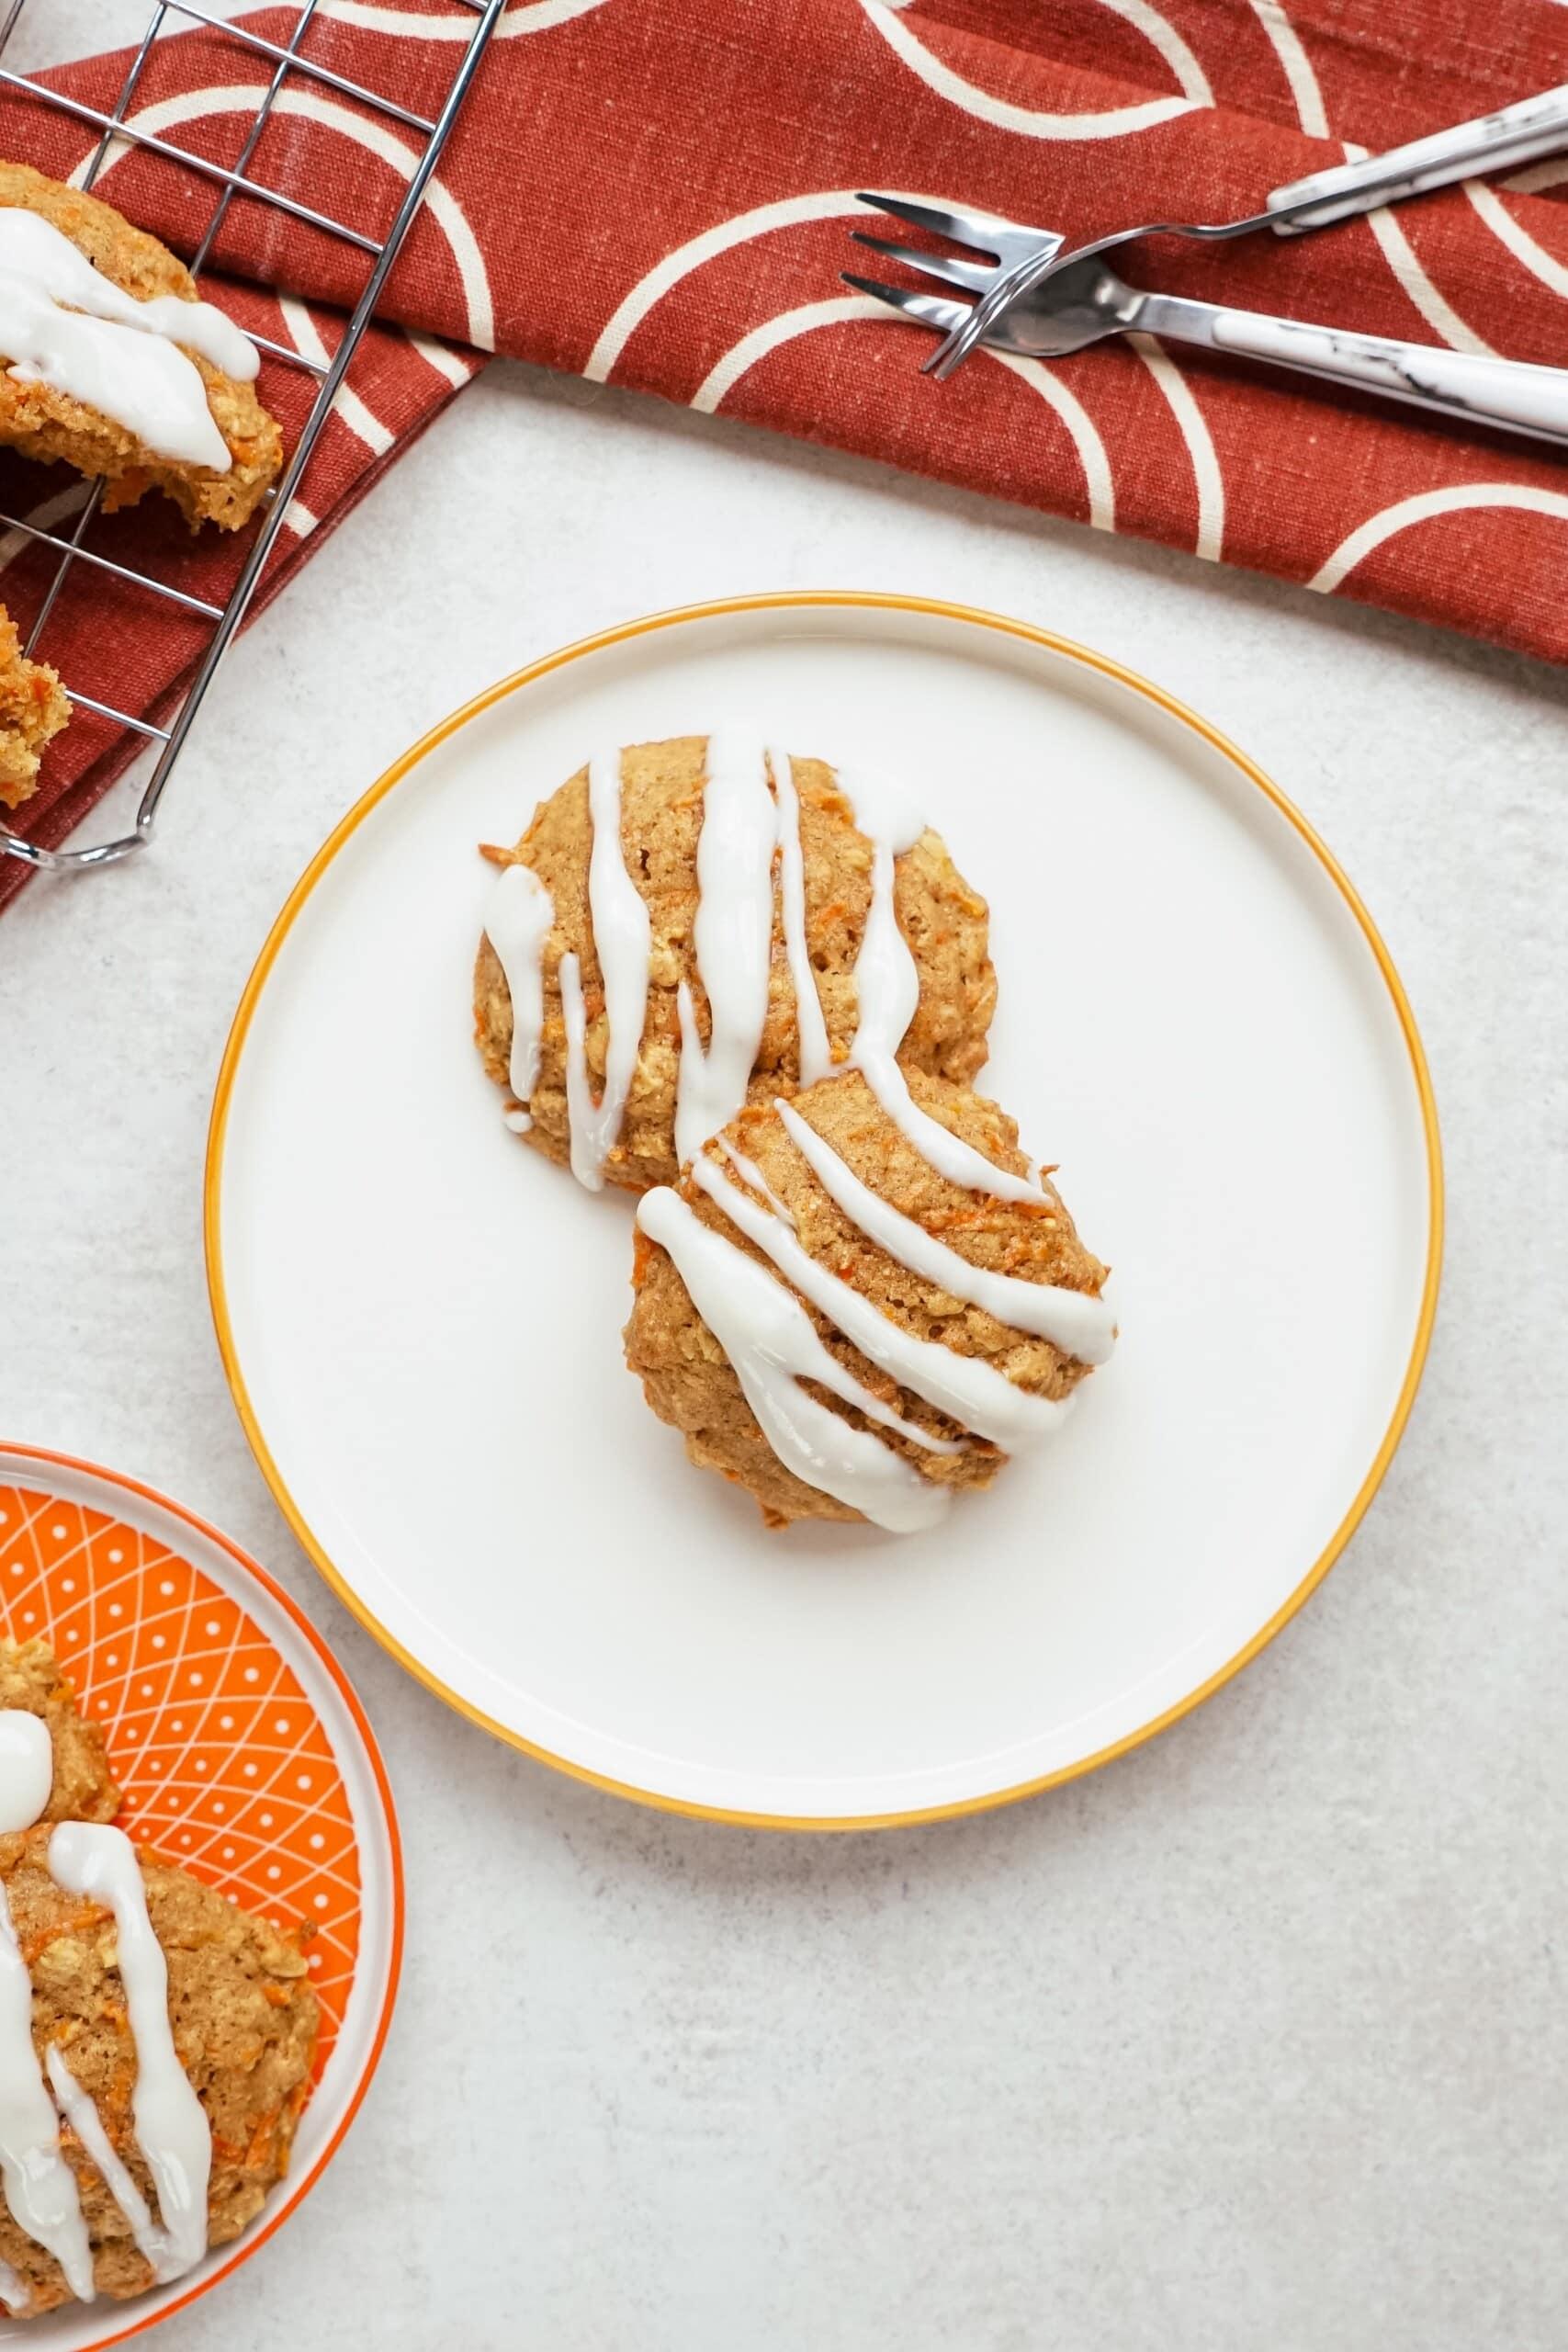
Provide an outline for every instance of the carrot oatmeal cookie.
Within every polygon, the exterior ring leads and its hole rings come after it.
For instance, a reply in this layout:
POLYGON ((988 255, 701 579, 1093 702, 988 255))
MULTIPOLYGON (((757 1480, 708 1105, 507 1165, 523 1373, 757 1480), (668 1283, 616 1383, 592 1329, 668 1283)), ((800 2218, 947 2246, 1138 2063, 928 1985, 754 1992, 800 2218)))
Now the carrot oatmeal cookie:
POLYGON ((62 461, 107 483, 106 512, 132 504, 153 488, 175 500, 193 527, 209 519, 230 530, 247 522, 282 467, 282 437, 277 423, 259 402, 253 386, 259 361, 255 347, 220 311, 201 300, 190 273, 157 239, 134 228, 103 200, 60 184, 25 164, 0 162, 0 441, 36 459, 62 461))
POLYGON ((0 1644, 0 2304, 30 2318, 76 2298, 132 2296, 178 2274, 248 2225, 284 2171, 311 2075, 319 2014, 299 1944, 245 1913, 169 1860, 132 1844, 108 1824, 121 1803, 96 1727, 85 1721, 48 1648, 0 1644))
POLYGON ((774 1527, 805 1518, 870 1521, 900 1532, 934 1523, 958 1490, 988 1486, 1009 1455, 1048 1433, 1088 1371, 1109 1355, 1115 1329, 1100 1293, 1106 1271, 1082 1244, 1058 1193, 1019 1150, 1014 1121, 970 1090, 914 1069, 900 1078, 875 1060, 775 1102, 747 1107, 700 1153, 677 1190, 655 1190, 640 1204, 626 1357, 655 1413, 683 1434, 689 1457, 749 1489, 774 1527))
POLYGON ((48 1797, 38 1818, 44 1823, 72 1819, 102 1823, 112 1821, 121 1806, 121 1792, 112 1775, 100 1730, 80 1713, 74 1692, 47 1644, 37 1639, 21 1645, 0 1638, 0 1712, 24 1712, 42 1720, 51 1739, 51 1769, 48 1797))
POLYGON ((47 665, 24 659, 17 628, 4 606, 0 605, 0 804, 13 810, 35 793, 42 750, 69 722, 70 703, 55 672, 47 665))
POLYGON ((513 850, 488 852, 502 866, 475 971, 476 1038, 487 1073, 510 1094, 508 1122, 536 1149, 596 1188, 603 1181, 637 1192, 672 1182, 696 1148, 747 1101, 767 1102, 841 1066, 859 1027, 864 970, 857 977, 882 867, 898 931, 912 956, 897 1056, 908 1067, 958 1083, 983 1066, 997 987, 987 950, 987 910, 932 830, 885 808, 886 787, 752 741, 694 734, 600 754, 544 802, 513 850))

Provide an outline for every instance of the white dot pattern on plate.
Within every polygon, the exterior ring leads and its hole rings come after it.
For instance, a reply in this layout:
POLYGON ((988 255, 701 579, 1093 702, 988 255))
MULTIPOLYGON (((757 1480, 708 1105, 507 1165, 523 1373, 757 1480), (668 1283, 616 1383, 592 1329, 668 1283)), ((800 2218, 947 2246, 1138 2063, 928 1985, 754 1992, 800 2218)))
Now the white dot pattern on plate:
POLYGON ((192 1565, 104 1513, 25 1487, 0 1485, 0 1523, 7 1530, 0 1631, 39 1632, 70 1658, 70 1674, 83 1704, 101 1727, 125 1798, 126 1823, 138 1844, 163 1846, 233 1899, 284 1924, 310 1919, 312 1975, 323 2010, 321 2063, 328 2056, 350 1992, 359 1934, 358 1866, 348 1799, 325 1734, 294 1673, 239 1604, 192 1565))

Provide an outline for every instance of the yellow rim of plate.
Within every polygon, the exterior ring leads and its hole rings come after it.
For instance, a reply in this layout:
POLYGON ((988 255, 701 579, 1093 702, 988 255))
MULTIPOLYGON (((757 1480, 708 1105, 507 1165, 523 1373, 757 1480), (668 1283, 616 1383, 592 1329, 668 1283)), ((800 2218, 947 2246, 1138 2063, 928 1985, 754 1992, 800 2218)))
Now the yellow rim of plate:
POLYGON ((649 616, 579 640, 503 678, 446 718, 393 763, 342 820, 310 862, 281 909, 243 992, 224 1051, 211 1114, 204 1183, 204 1238, 210 1306, 222 1363, 244 1432, 274 1497, 299 1543, 339 1599, 411 1675, 460 1714, 506 1743, 580 1781, 666 1812, 740 1826, 795 1831, 846 1832, 929 1823, 995 1809, 1089 1773, 1143 1744, 1190 1713, 1242 1670, 1299 1611, 1341 1554, 1380 1486, 1404 1430, 1425 1364, 1437 1310, 1443 1238, 1443 1174, 1436 1103, 1424 1049, 1403 983, 1382 939, 1349 878, 1316 831, 1271 779, 1228 739, 1178 699, 1111 658, 1029 623, 943 600, 872 592, 781 592, 710 601, 649 616), (434 750, 497 704, 578 660, 660 631, 750 612, 853 609, 921 614, 989 630, 1043 648, 1113 680, 1179 720, 1217 751, 1272 804, 1311 850, 1351 911, 1388 989, 1407 1049, 1421 1109, 1428 1170, 1429 1236, 1420 1308, 1411 1352, 1391 1419, 1362 1483, 1329 1543, 1286 1600, 1238 1652, 1188 1696, 1115 1742, 1068 1766, 994 1792, 916 1810, 852 1816, 796 1816, 728 1809, 660 1793, 608 1777, 560 1756, 490 1716, 438 1679, 377 1620, 331 1560, 289 1492, 264 1438, 240 1369, 228 1306, 222 1259, 220 1204, 229 1111, 243 1051, 263 989, 298 915, 342 847, 382 800, 434 750))

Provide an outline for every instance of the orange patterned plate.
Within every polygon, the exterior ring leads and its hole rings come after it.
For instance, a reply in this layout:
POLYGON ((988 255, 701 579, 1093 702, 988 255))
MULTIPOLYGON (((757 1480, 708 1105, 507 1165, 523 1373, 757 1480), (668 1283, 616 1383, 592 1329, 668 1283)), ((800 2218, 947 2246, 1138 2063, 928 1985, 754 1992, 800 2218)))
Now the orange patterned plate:
POLYGON ((308 1924, 310 1974, 322 2007, 322 2027, 314 2086, 299 2128, 290 2172, 253 2228, 181 2279, 130 2303, 73 2306, 39 2323, 0 2321, 0 2345, 25 2342, 56 2352, 101 2352, 190 2301, 247 2258, 310 2190, 342 2139, 372 2076, 389 2021, 401 1955, 403 1894, 398 1829, 383 1764, 359 1702, 322 1641, 287 1593, 215 1529, 135 1481, 33 1447, 0 1444, 0 1634, 50 1641, 87 1713, 100 1724, 126 1802, 122 1826, 284 1929, 308 1924))

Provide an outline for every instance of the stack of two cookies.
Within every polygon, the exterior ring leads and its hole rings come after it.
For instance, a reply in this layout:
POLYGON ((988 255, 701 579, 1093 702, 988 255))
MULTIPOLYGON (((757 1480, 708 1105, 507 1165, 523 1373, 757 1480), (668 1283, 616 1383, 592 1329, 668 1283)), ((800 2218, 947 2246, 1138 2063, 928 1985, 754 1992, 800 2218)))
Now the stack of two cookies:
POLYGON ((514 849, 487 852, 501 866, 476 968, 477 1041, 489 1075, 508 1091, 507 1125, 593 1188, 606 1182, 641 1193, 626 1356, 656 1414, 682 1432, 691 1459, 749 1488, 773 1526, 804 1519, 869 1520, 898 1531, 931 1524, 960 1488, 987 1486, 1007 1456, 1046 1432, 1114 1337, 1100 1262, 1085 1249, 1054 1185, 1020 1152, 1015 1122, 974 1090, 997 997, 985 902, 958 873, 942 840, 874 781, 730 737, 694 736, 601 753, 541 805, 514 849))

